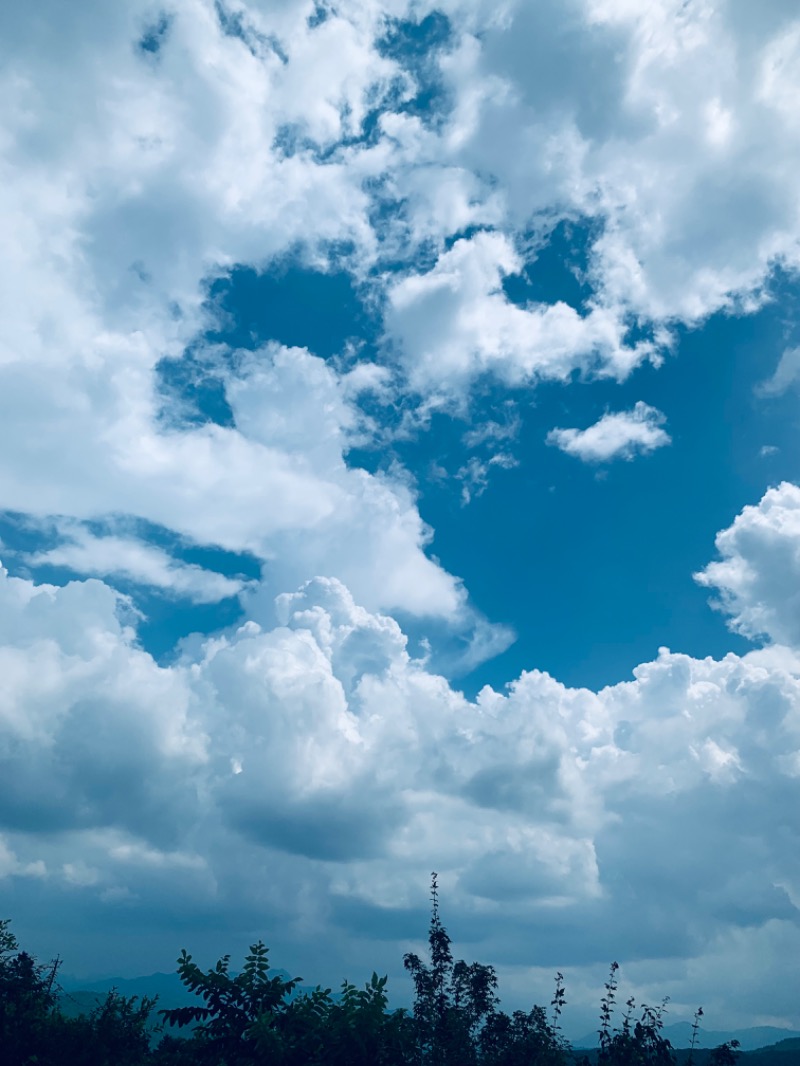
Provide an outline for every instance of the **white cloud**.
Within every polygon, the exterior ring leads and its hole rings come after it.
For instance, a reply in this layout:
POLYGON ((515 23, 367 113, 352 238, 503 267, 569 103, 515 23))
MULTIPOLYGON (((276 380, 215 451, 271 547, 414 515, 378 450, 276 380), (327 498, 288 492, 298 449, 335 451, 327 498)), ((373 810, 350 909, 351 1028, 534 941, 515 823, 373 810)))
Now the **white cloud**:
POLYGON ((391 284, 386 321, 390 335, 397 340, 411 387, 423 394, 458 399, 474 378, 492 373, 511 386, 551 379, 565 381, 574 369, 594 369, 601 375, 623 377, 654 350, 647 341, 628 347, 625 342, 626 327, 618 314, 597 306, 584 315, 562 302, 523 308, 511 302, 502 291, 502 277, 520 271, 523 264, 507 237, 482 231, 472 238, 459 240, 439 257, 434 267, 425 274, 411 274, 391 284))
POLYGON ((561 450, 586 462, 605 462, 620 458, 629 460, 638 454, 647 454, 670 443, 671 439, 663 428, 666 418, 660 411, 640 401, 630 411, 604 414, 597 422, 583 430, 572 428, 555 428, 547 434, 547 443, 556 446, 561 450))
POLYGON ((716 538, 716 547, 722 558, 711 563, 694 577, 698 582, 719 594, 718 606, 728 615, 731 628, 753 639, 765 637, 774 642, 798 646, 800 642, 800 487, 785 482, 766 493, 758 505, 745 507, 730 527, 720 532, 716 538))
MULTIPOLYGON (((784 258, 793 263, 797 221, 788 170, 798 151, 798 140, 761 72, 774 50, 784 51, 796 35, 787 10, 762 23, 760 33, 742 25, 741 5, 704 4, 681 5, 671 2, 647 6, 589 2, 534 12, 520 4, 506 27, 497 29, 486 47, 487 69, 510 76, 517 93, 517 113, 506 113, 503 126, 513 122, 519 134, 503 153, 498 129, 489 141, 488 124, 499 117, 489 109, 474 137, 473 152, 481 152, 485 141, 500 151, 494 173, 511 164, 520 175, 536 150, 541 152, 536 171, 550 170, 551 201, 560 197, 575 210, 604 219, 603 233, 594 244, 592 271, 604 299, 659 320, 673 315, 693 321, 741 296, 756 295, 772 261, 784 258), (534 25, 540 31, 537 47, 564 70, 560 89, 544 99, 544 72, 537 63, 522 64, 523 43, 534 25), (563 150, 570 137, 579 146, 569 154, 563 150), (592 65, 580 62, 581 52, 592 54, 592 65)), ((525 212, 533 197, 518 189, 518 211, 525 212)))
POLYGON ((93 578, 59 588, 12 578, 0 570, 0 663, 5 680, 0 698, 0 803, 5 827, 19 831, 57 833, 110 822, 131 833, 152 832, 153 840, 175 839, 189 809, 186 805, 193 791, 192 772, 206 760, 206 738, 190 718, 190 693, 180 672, 159 669, 150 656, 136 647, 134 632, 120 620, 120 595, 93 578))
POLYGON ((97 536, 86 529, 73 524, 61 524, 59 532, 65 539, 59 546, 48 550, 25 555, 23 560, 33 567, 47 565, 65 568, 76 573, 101 577, 119 577, 141 584, 151 586, 177 596, 184 596, 196 603, 210 603, 239 594, 245 587, 245 582, 210 571, 196 565, 177 562, 163 550, 131 537, 107 535, 97 536))
MULTIPOLYGON (((355 414, 343 395, 335 371, 303 350, 272 348, 256 354, 253 370, 228 388, 237 423, 235 428, 212 425, 166 430, 157 424, 147 376, 123 373, 124 352, 102 388, 109 407, 84 411, 87 395, 101 386, 102 373, 84 382, 76 371, 42 371, 34 365, 7 370, 5 432, 20 444, 0 473, 5 506, 37 516, 68 515, 85 520, 116 513, 136 516, 166 527, 199 544, 213 544, 275 560, 275 580, 290 588, 322 568, 346 580, 366 601, 377 607, 398 607, 423 614, 451 615, 463 608, 464 596, 457 582, 424 554, 429 534, 406 487, 399 481, 346 468, 344 453, 355 414)), ((155 561, 151 553, 146 563, 153 578, 155 561)), ((69 558, 78 565, 74 548, 69 558)), ((173 569, 169 581, 179 580, 173 569)))
POLYGON ((770 377, 757 385, 755 391, 757 396, 764 398, 770 398, 782 395, 800 379, 800 347, 786 348, 781 356, 774 372, 770 377))
MULTIPOLYGON (((414 389, 461 396, 474 377, 488 372, 511 384, 566 377, 576 368, 621 377, 667 342, 672 322, 695 322, 717 309, 758 304, 771 265, 795 263, 797 222, 792 189, 800 132, 781 100, 795 66, 797 26, 780 7, 755 25, 741 4, 635 5, 588 2, 492 5, 449 1, 452 41, 428 66, 444 82, 437 124, 397 108, 415 93, 414 76, 376 46, 388 17, 408 15, 405 2, 346 4, 315 28, 307 24, 311 4, 237 5, 249 42, 222 32, 210 1, 180 0, 158 55, 146 57, 134 45, 154 17, 150 5, 131 0, 111 13, 89 6, 77 25, 66 24, 58 5, 50 5, 40 24, 4 13, 9 54, 4 68, 7 250, 4 332, 7 358, 41 359, 55 375, 52 386, 37 370, 11 373, 6 395, 35 397, 60 445, 70 438, 69 410, 93 413, 107 430, 121 393, 143 407, 155 358, 179 352, 201 320, 199 280, 239 262, 261 265, 299 243, 312 261, 324 262, 326 245, 354 242, 359 272, 381 257, 407 259, 406 278, 389 281, 388 333, 400 347, 414 389), (523 229, 542 237, 558 219, 595 221, 588 266, 595 293, 586 309, 555 302, 523 308, 508 302, 500 288, 503 275, 520 269, 523 229), (426 242, 439 249, 438 262, 425 274, 412 268, 413 253, 426 242), (370 107, 381 112, 373 142, 352 143, 370 107), (633 344, 625 339, 633 318, 656 325, 653 340, 633 344), (375 200, 404 207, 373 228, 375 200), (475 225, 493 228, 444 250, 446 240, 475 225), (130 342, 146 321, 146 335, 130 342)), ((74 480, 74 446, 55 464, 74 480)))
POLYGON ((328 245, 353 243, 360 272, 384 256, 408 256, 427 240, 437 252, 429 270, 408 261, 400 276, 387 275, 387 331, 423 404, 461 403, 474 378, 488 373, 513 386, 585 372, 624 377, 665 340, 627 342, 631 311, 657 321, 701 315, 729 300, 729 291, 753 289, 789 238, 783 200, 759 195, 764 182, 791 182, 792 129, 761 153, 753 139, 777 130, 769 77, 757 105, 726 76, 728 51, 756 49, 763 67, 782 36, 778 19, 767 40, 740 35, 741 10, 672 16, 611 5, 506 6, 502 20, 482 5, 448 4, 454 37, 437 62, 448 94, 438 126, 395 108, 413 92, 413 76, 375 47, 388 15, 404 16, 404 3, 346 5, 315 29, 306 24, 311 4, 239 5, 257 46, 222 33, 211 2, 180 0, 159 54, 145 57, 134 45, 152 20, 152 8, 132 1, 109 11, 91 6, 73 23, 52 3, 38 21, 4 11, 4 227, 2 417, 0 492, 5 506, 26 513, 86 520, 125 512, 161 524, 191 540, 257 553, 272 570, 275 592, 322 572, 336 574, 371 608, 461 616, 465 592, 425 555, 430 535, 404 485, 347 469, 343 452, 356 427, 355 399, 366 387, 388 388, 385 370, 356 368, 343 378, 309 354, 266 349, 243 382, 227 382, 238 425, 164 429, 158 422, 153 369, 164 354, 177 357, 208 321, 201 282, 238 262, 261 266, 299 244, 309 262, 325 263, 328 245), (556 302, 517 306, 502 291, 502 279, 524 265, 520 227, 542 228, 582 214, 605 223, 589 260, 596 295, 585 309, 556 302), (373 142, 341 145, 372 105, 382 111, 373 142), (373 196, 406 204, 376 235, 373 196), (520 43, 530 41, 565 77, 547 80, 520 43), (445 246, 445 239, 475 223, 492 228, 445 246), (748 208, 729 226, 731 199, 747 193, 748 208), (757 212, 771 205, 779 212, 774 234, 757 212), (732 187, 723 199, 710 178, 724 172, 732 187), (702 69, 709 85, 700 94, 687 63, 702 69), (745 280, 734 278, 738 261, 748 263, 745 280), (284 135, 291 126, 297 151, 289 151, 284 135))

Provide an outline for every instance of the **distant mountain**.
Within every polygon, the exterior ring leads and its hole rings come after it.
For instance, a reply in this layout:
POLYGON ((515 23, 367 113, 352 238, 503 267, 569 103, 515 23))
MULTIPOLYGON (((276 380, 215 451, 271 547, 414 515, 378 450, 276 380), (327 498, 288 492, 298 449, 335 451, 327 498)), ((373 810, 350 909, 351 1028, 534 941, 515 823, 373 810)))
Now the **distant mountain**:
MULTIPOLYGON (((99 1003, 113 987, 123 997, 158 997, 157 1009, 165 1009, 200 1003, 200 999, 184 986, 177 973, 155 973, 147 976, 132 978, 111 977, 86 980, 63 974, 59 980, 64 993, 61 998, 61 1006, 64 1013, 73 1016, 91 1011, 99 1003)), ((298 985, 289 999, 314 991, 315 986, 298 985)), ((292 975, 284 969, 269 969, 269 976, 280 976, 284 981, 290 979, 292 975)), ((332 991, 331 998, 335 1001, 342 994, 332 991)))
MULTIPOLYGON (((761 1026, 737 1030, 722 1030, 718 1031, 699 1029, 697 1047, 701 1049, 709 1049, 733 1039, 739 1040, 741 1051, 748 1052, 771 1046, 795 1038, 800 1038, 800 1031, 767 1026, 761 1026)), ((661 1033, 670 1041, 674 1048, 689 1048, 691 1044, 692 1024, 688 1022, 680 1022, 670 1025, 665 1025, 661 1033)), ((598 1047, 598 1035, 596 1030, 574 1042, 573 1046, 578 1049, 589 1049, 598 1047)))
POLYGON ((800 1066, 800 1038, 788 1038, 768 1047, 751 1052, 747 1056, 753 1066, 800 1066))
MULTIPOLYGON (((754 1050, 750 1050, 737 1055, 738 1066, 800 1066, 800 1038, 791 1038, 754 1050)), ((674 1049, 676 1066, 712 1066, 713 1048, 702 1048, 691 1051, 687 1049, 674 1049)), ((590 1052, 591 1056, 597 1052, 590 1052)))
POLYGON ((159 1006, 180 1006, 195 1002, 196 997, 184 987, 177 973, 156 973, 146 976, 131 978, 109 977, 89 981, 67 975, 61 976, 59 980, 65 993, 73 995, 78 992, 99 994, 102 1000, 110 989, 115 988, 119 994, 126 997, 137 996, 159 997, 159 1006))

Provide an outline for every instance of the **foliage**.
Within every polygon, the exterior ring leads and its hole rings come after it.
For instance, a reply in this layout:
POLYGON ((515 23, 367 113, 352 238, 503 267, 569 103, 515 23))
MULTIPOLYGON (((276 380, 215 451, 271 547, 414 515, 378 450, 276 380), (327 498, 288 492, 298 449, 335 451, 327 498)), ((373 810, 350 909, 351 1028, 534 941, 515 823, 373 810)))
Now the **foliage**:
POLYGON ((58 967, 58 960, 48 969, 38 965, 32 955, 20 950, 16 939, 9 929, 9 920, 2 920, 0 924, 0 1047, 9 1061, 21 1064, 39 1061, 45 1044, 48 1021, 55 1005, 53 986, 58 967))
POLYGON ((204 974, 184 948, 178 961, 178 973, 184 985, 203 1000, 205 1004, 158 1011, 168 1024, 180 1027, 195 1023, 194 1038, 198 1061, 214 1063, 220 1066, 236 1066, 252 1062, 258 1050, 272 1050, 274 1025, 287 1008, 286 999, 300 979, 285 981, 279 976, 269 977, 268 951, 262 942, 252 945, 241 973, 234 977, 229 974, 230 955, 226 955, 204 974))
POLYGON ((634 997, 628 998, 621 1029, 611 1030, 611 1020, 616 993, 618 964, 614 962, 611 967, 609 978, 605 985, 605 994, 601 1002, 601 1027, 599 1031, 600 1049, 598 1057, 598 1066, 675 1066, 675 1057, 670 1042, 661 1033, 668 998, 664 999, 659 1007, 653 1008, 643 1003, 640 1018, 632 1024, 632 1017, 635 1006, 634 997))
POLYGON ((124 997, 111 989, 103 1001, 86 1016, 71 1019, 58 1015, 52 1016, 49 1028, 49 1044, 44 1061, 72 1066, 136 1066, 149 1061, 150 1051, 149 1020, 157 999, 146 997, 124 997))
POLYGON ((412 977, 415 989, 414 1017, 417 1028, 417 1058, 428 1066, 448 1066, 458 1063, 464 1066, 477 1061, 477 1037, 498 1000, 495 994, 497 979, 494 967, 474 963, 468 966, 463 960, 454 964, 450 947, 451 941, 439 918, 437 873, 433 873, 431 884, 432 915, 429 931, 430 965, 425 965, 416 954, 409 953, 404 956, 404 965, 412 977))
MULTIPOLYGON (((429 958, 424 961, 411 952, 403 960, 414 986, 414 1010, 388 1010, 387 978, 374 974, 361 990, 345 980, 337 997, 321 986, 297 995, 298 979, 270 974, 268 951, 262 942, 252 945, 241 972, 232 976, 228 954, 204 972, 184 949, 177 962, 182 983, 200 1000, 195 1005, 157 1011, 166 1026, 192 1030, 189 1036, 162 1035, 157 1047, 152 1046, 155 999, 120 996, 114 989, 87 1015, 67 1019, 57 1007, 58 960, 43 966, 20 948, 6 921, 0 921, 0 1060, 9 1066, 200 1066, 510 1066, 575 1066, 575 1057, 561 1031, 560 1018, 566 1002, 563 975, 558 973, 550 1011, 539 1005, 507 1015, 498 1009, 497 978, 494 967, 454 960, 450 940, 440 918, 437 875, 431 881, 432 914, 428 935, 429 958)), ((596 1066, 675 1066, 675 1053, 662 1031, 667 999, 656 1009, 643 1003, 635 1020, 635 999, 629 997, 620 1027, 613 1028, 619 966, 614 962, 602 996, 596 1066)), ((702 1056, 707 1066, 735 1066, 739 1053, 735 1039, 702 1056)), ((687 1066, 692 1066, 702 1008, 697 1010, 687 1066)), ((577 1066, 590 1066, 587 1056, 577 1066)))
POLYGON ((6 919, 0 922, 0 1050, 3 1062, 13 1066, 25 1066, 35 1063, 39 1066, 135 1066, 148 1061, 149 1051, 148 1022, 155 1000, 120 997, 114 990, 89 1015, 73 1019, 64 1017, 57 1009, 57 974, 60 963, 58 958, 48 965, 39 965, 31 955, 21 950, 6 919))
POLYGON ((432 915, 429 933, 430 965, 425 965, 416 955, 408 954, 404 957, 405 968, 411 973, 416 993, 414 1016, 417 1026, 416 1062, 432 1066, 489 1066, 520 1066, 534 1063, 538 1066, 564 1066, 569 1047, 560 1033, 560 1015, 566 1001, 562 975, 557 973, 555 994, 551 1004, 554 1019, 549 1022, 544 1007, 534 1006, 530 1012, 516 1011, 511 1017, 496 1009, 499 999, 496 994, 497 980, 495 968, 477 963, 453 962, 450 939, 441 923, 439 913, 437 876, 434 872, 431 885, 432 915))
POLYGON ((711 1058, 711 1066, 735 1066, 738 1058, 738 1049, 741 1043, 735 1039, 723 1043, 713 1050, 711 1058))
MULTIPOLYGON (((229 955, 220 960, 214 969, 204 973, 183 950, 177 969, 185 986, 204 1000, 204 1004, 159 1011, 169 1024, 180 1026, 194 1023, 192 1062, 213 1063, 217 1066, 242 1066, 258 1062, 280 1063, 284 1066, 383 1066, 405 1062, 404 1053, 410 1042, 404 1011, 387 1014, 386 978, 374 974, 363 990, 345 981, 338 1002, 332 999, 330 989, 317 988, 296 998, 290 998, 301 977, 286 981, 279 976, 269 977, 268 951, 261 942, 252 946, 241 974, 233 978, 229 972, 229 955)), ((181 1050, 167 1038, 159 1049, 164 1062, 182 1063, 181 1050)))

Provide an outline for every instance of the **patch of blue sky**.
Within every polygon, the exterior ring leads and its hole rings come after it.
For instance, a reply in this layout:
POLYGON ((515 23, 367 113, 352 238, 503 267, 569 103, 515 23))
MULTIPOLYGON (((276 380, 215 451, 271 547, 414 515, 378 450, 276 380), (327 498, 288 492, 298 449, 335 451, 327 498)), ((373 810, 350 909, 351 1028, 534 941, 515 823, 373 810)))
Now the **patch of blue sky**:
MULTIPOLYGON (((524 669, 543 668, 566 683, 596 688, 630 677, 633 667, 656 656, 660 645, 698 657, 746 651, 752 645, 727 630, 722 616, 708 607, 708 594, 691 577, 714 557, 714 534, 729 525, 744 505, 757 503, 767 486, 800 477, 800 458, 792 441, 797 429, 796 395, 760 400, 753 392, 787 344, 785 316, 788 280, 776 278, 777 301, 750 317, 714 315, 701 330, 679 330, 677 348, 659 370, 647 363, 622 384, 599 380, 569 387, 546 383, 530 394, 517 394, 520 433, 513 447, 519 466, 493 472, 485 492, 463 508, 457 482, 431 470, 431 462, 455 472, 463 460, 463 425, 436 417, 427 436, 400 445, 404 461, 419 474, 421 515, 436 530, 433 548, 445 567, 463 577, 474 602, 490 619, 513 625, 519 640, 502 655, 480 667, 466 683, 470 691, 486 682, 501 685, 524 669), (664 412, 672 443, 647 456, 589 465, 544 443, 552 426, 588 427, 609 410, 628 410, 640 399, 664 412)), ((495 418, 509 398, 507 389, 489 389, 473 412, 474 423, 495 418)))
POLYGON ((315 6, 314 9, 307 19, 307 25, 309 29, 313 29, 327 21, 331 14, 330 7, 318 2, 315 6))
POLYGON ((171 16, 166 13, 161 13, 158 18, 146 27, 137 43, 138 50, 145 55, 155 56, 159 53, 167 38, 172 21, 171 16))
POLYGON ((180 358, 166 358, 160 361, 156 368, 157 391, 160 398, 159 418, 162 424, 174 428, 213 423, 222 426, 234 426, 233 413, 226 398, 223 367, 200 348, 194 347, 186 350, 180 358))
POLYGON ((18 555, 46 550, 57 542, 52 528, 32 520, 24 513, 6 510, 0 512, 0 560, 5 568, 14 576, 29 576, 29 570, 15 562, 18 555))
POLYGON ((180 657, 183 641, 194 635, 204 637, 221 632, 241 622, 244 614, 238 597, 229 597, 211 604, 193 603, 184 598, 174 598, 116 577, 112 583, 124 595, 129 595, 142 616, 136 623, 136 633, 139 644, 162 666, 172 663, 180 657))
POLYGON ((327 272, 310 269, 297 262, 282 261, 261 272, 240 266, 209 283, 207 308, 217 324, 178 358, 162 359, 157 368, 157 387, 162 400, 161 420, 176 427, 212 422, 226 427, 234 424, 233 414, 225 396, 224 378, 236 369, 236 349, 254 351, 270 342, 306 349, 324 359, 345 357, 349 344, 361 349, 376 342, 380 324, 363 300, 352 275, 341 268, 327 272))
POLYGON ((209 300, 219 321, 219 327, 205 335, 210 343, 223 343, 233 348, 256 349, 271 341, 290 347, 303 347, 326 360, 342 353, 349 342, 374 342, 380 327, 360 297, 356 283, 351 274, 344 270, 320 271, 304 267, 299 263, 282 262, 263 272, 238 267, 222 278, 216 280, 210 285, 209 300))
MULTIPOLYGON (((386 101, 380 106, 370 108, 363 117, 357 132, 323 147, 307 134, 304 125, 297 123, 284 123, 278 128, 272 147, 287 159, 299 154, 308 154, 318 165, 333 161, 345 149, 358 146, 365 147, 377 144, 380 139, 380 120, 386 101)), ((345 124, 349 116, 348 109, 342 108, 341 116, 345 124)))
POLYGON ((393 60, 406 70, 413 79, 417 90, 411 98, 400 103, 396 110, 417 116, 424 125, 433 127, 445 122, 450 110, 450 101, 438 65, 438 57, 451 46, 454 36, 450 21, 443 12, 433 11, 418 22, 398 19, 390 20, 385 34, 376 41, 376 48, 382 56, 393 60))
MULTIPOLYGON (((755 504, 769 485, 799 478, 800 459, 791 439, 797 430, 796 397, 789 394, 761 400, 755 391, 793 339, 790 326, 798 293, 797 284, 777 273, 771 282, 775 298, 754 316, 715 314, 701 329, 678 329, 676 347, 659 369, 647 362, 622 383, 599 379, 513 390, 485 381, 473 394, 469 422, 436 412, 424 433, 394 442, 390 453, 352 452, 351 460, 373 469, 399 459, 417 479, 420 512, 435 534, 430 550, 447 569, 463 578, 474 604, 491 620, 512 625, 518 636, 516 644, 459 681, 471 693, 487 682, 500 687, 524 669, 543 668, 566 683, 598 688, 628 677, 635 666, 654 657, 661 645, 699 657, 745 651, 752 645, 727 630, 723 616, 708 607, 708 593, 691 576, 714 557, 714 538, 746 504, 755 504), (663 412, 672 444, 628 461, 588 464, 545 444, 548 432, 556 426, 586 428, 610 411, 629 411, 640 400, 663 412), (472 457, 488 476, 464 507, 464 487, 472 457), (488 465, 498 450, 508 453, 518 464, 488 465), (481 443, 480 426, 495 423, 481 443)), ((578 307, 592 294, 586 280, 587 229, 561 225, 523 274, 507 279, 506 294, 519 303, 562 300, 578 307)))
MULTIPOLYGON (((144 520, 137 519, 131 524, 140 538, 165 550, 171 557, 184 564, 197 566, 230 577, 240 577, 246 580, 259 578, 260 570, 260 561, 248 552, 235 552, 213 545, 206 545, 190 542, 166 528, 144 520)), ((102 533, 106 527, 101 523, 88 523, 93 532, 102 533)))
POLYGON ((520 273, 507 275, 503 280, 503 291, 510 302, 523 306, 529 303, 551 303, 562 301, 578 310, 583 310, 594 291, 589 280, 589 258, 591 246, 599 235, 599 225, 589 220, 574 221, 560 220, 545 237, 534 229, 519 241, 522 246, 529 244, 535 249, 520 273))

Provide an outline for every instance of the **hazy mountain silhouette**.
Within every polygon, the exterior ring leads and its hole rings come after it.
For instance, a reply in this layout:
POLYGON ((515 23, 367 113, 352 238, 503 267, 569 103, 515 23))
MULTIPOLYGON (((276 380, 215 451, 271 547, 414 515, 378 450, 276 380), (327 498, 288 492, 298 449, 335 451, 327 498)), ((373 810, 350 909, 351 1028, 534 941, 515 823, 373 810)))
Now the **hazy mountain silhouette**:
MULTIPOLYGON (((760 1026, 743 1029, 731 1030, 707 1030, 701 1027, 698 1032, 697 1048, 702 1049, 709 1049, 733 1039, 740 1040, 740 1050, 744 1052, 753 1051, 774 1045, 782 1041, 800 1037, 800 1031, 768 1026, 760 1026)), ((662 1033, 676 1049, 689 1048, 691 1044, 692 1024, 686 1021, 664 1026, 662 1033)), ((598 1044, 598 1033, 595 1031, 574 1042, 573 1046, 577 1048, 595 1048, 598 1044)))
MULTIPOLYGON (((198 998, 182 984, 178 973, 158 973, 133 978, 107 977, 89 980, 67 975, 59 975, 59 982, 64 992, 60 1004, 65 1013, 72 1015, 82 1012, 76 1008, 79 1003, 86 1013, 104 999, 108 991, 114 988, 122 997, 158 997, 157 1009, 172 1008, 187 1005, 197 1005, 198 998)), ((312 992, 315 986, 299 984, 287 998, 291 1000, 297 996, 312 992)), ((287 970, 270 968, 269 975, 288 980, 293 976, 287 970)), ((332 990, 331 998, 336 1001, 341 994, 332 990)), ((236 972, 232 971, 230 976, 236 976, 236 972)))

